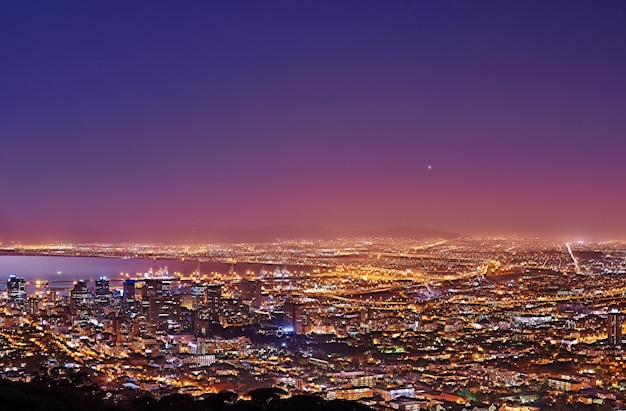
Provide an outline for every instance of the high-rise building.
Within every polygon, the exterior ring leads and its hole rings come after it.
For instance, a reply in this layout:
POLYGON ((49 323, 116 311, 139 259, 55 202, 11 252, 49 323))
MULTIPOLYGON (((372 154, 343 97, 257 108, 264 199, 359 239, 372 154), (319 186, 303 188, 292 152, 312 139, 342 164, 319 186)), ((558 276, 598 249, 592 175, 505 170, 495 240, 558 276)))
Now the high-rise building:
POLYGON ((194 317, 194 334, 198 337, 206 337, 208 336, 211 324, 214 320, 213 314, 210 310, 205 308, 201 308, 195 312, 194 317))
MULTIPOLYGON (((160 279, 146 279, 142 288, 141 287, 141 292, 142 300, 149 300, 150 297, 166 295, 165 291, 166 289, 164 281, 160 279)), ((166 288, 169 290, 169 287, 166 288)))
POLYGON ((260 280, 244 280, 241 282, 242 298, 243 300, 250 303, 252 308, 259 308, 261 305, 261 293, 262 289, 260 280))
POLYGON ((222 292, 222 285, 218 284, 206 286, 206 303, 207 307, 213 315, 214 320, 217 320, 218 314, 221 310, 222 292))
POLYGON ((30 315, 36 315, 38 312, 42 304, 42 302, 39 298, 33 297, 28 297, 26 301, 26 312, 30 315))
POLYGON ((135 297, 135 280, 133 279, 128 279, 123 281, 123 304, 126 305, 130 305, 134 304, 136 300, 135 297))
POLYGON ((182 313, 179 296, 154 296, 149 298, 148 320, 151 325, 155 326, 160 330, 165 331, 179 325, 182 313))
POLYGON ((197 309, 200 307, 206 307, 206 284, 196 283, 191 286, 190 291, 192 298, 193 309, 197 309))
POLYGON ((610 306, 608 310, 607 323, 608 344, 615 346, 622 346, 622 329, 623 315, 617 306, 610 306))
POLYGON ((89 292, 86 281, 80 280, 75 282, 73 289, 70 292, 70 306, 75 309, 84 308, 88 306, 91 302, 91 295, 89 292))
POLYGON ((9 300, 14 303, 21 304, 25 304, 27 295, 26 287, 26 283, 25 279, 12 274, 9 277, 7 283, 7 292, 9 300))
POLYGON ((99 306, 107 306, 111 304, 112 294, 110 288, 110 284, 109 280, 104 277, 100 277, 95 284, 95 304, 99 306))
POLYGON ((290 299, 285 302, 283 308, 285 315, 285 322, 284 331, 287 333, 304 334, 304 327, 306 323, 306 317, 301 303, 290 299))
POLYGON ((242 325, 249 323, 249 306, 243 303, 242 299, 232 298, 227 298, 225 299, 221 299, 218 311, 219 322, 223 327, 242 325))

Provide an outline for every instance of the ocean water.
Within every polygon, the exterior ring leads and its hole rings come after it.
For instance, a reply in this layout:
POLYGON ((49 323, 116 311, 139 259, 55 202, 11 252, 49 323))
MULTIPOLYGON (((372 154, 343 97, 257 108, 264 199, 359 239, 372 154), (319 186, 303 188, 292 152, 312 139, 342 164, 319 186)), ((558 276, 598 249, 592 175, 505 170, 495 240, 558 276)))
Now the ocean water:
MULTIPOLYGON (((238 273, 253 272, 257 274, 263 266, 256 264, 238 264, 234 266, 225 263, 203 262, 198 265, 197 261, 188 260, 184 261, 164 259, 135 259, 88 257, 26 256, 0 256, 0 289, 5 289, 6 281, 11 274, 24 278, 30 282, 38 280, 46 280, 52 283, 72 282, 76 280, 89 280, 104 276, 112 280, 125 278, 126 274, 130 277, 141 277, 150 270, 155 272, 166 267, 170 275, 179 275, 188 276, 199 268, 201 273, 209 275, 215 273, 226 275, 232 270, 238 273)), ((265 269, 274 269, 266 266, 265 269)))

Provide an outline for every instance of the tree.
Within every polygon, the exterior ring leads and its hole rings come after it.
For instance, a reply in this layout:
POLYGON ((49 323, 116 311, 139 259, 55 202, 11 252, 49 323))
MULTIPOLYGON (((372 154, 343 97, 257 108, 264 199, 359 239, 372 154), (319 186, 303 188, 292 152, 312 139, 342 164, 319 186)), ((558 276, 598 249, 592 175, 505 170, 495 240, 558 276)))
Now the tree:
POLYGON ((133 399, 132 404, 132 408, 137 411, 147 411, 155 409, 159 401, 153 397, 149 396, 144 396, 133 399))
POLYGON ((199 408, 214 411, 222 411, 236 402, 238 398, 237 394, 233 392, 229 391, 221 391, 217 393, 206 394, 200 397, 200 404, 199 408))
POLYGON ((278 409, 291 410, 298 410, 302 411, 309 410, 320 410, 322 406, 325 402, 323 398, 313 395, 296 395, 289 398, 282 400, 281 401, 278 409))
POLYGON ((328 411, 371 411, 371 408, 363 404, 354 401, 350 401, 341 399, 334 400, 325 402, 321 410, 328 411))
POLYGON ((280 399, 281 395, 287 394, 287 392, 281 389, 277 388, 261 388, 250 391, 248 394, 250 396, 252 403, 265 409, 271 402, 280 399))
POLYGON ((194 399, 191 395, 187 394, 182 394, 176 393, 165 396, 159 400, 157 409, 163 411, 193 410, 194 399))

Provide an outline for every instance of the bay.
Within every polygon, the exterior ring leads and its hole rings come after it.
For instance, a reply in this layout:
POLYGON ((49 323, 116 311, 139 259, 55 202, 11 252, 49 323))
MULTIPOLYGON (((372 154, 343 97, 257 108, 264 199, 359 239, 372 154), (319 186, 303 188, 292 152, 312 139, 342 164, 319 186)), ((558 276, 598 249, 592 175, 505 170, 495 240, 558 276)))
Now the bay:
POLYGON ((268 265, 241 263, 234 265, 216 262, 201 262, 199 265, 197 260, 151 259, 135 259, 92 257, 38 256, 0 256, 0 289, 4 289, 9 275, 14 275, 24 278, 30 282, 47 280, 51 283, 67 283, 79 280, 93 281, 102 275, 115 282, 126 277, 126 273, 130 278, 141 277, 150 270, 154 272, 167 267, 170 276, 188 276, 197 270, 209 277, 216 274, 227 275, 231 273, 235 275, 239 274, 258 275, 261 269, 273 271, 275 266, 268 265))

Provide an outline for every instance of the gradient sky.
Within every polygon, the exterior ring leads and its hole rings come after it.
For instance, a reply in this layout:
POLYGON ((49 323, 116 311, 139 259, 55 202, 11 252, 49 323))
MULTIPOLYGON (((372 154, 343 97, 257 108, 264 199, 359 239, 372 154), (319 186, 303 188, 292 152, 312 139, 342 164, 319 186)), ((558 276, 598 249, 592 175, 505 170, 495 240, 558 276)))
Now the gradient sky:
POLYGON ((469 234, 564 234, 626 238, 626 1, 320 1, 25 1, 1 2, 0 16, 0 232, 49 232, 79 227, 100 231, 191 224, 231 227, 259 227, 281 224, 335 228, 368 228, 407 225, 448 230, 469 234))

